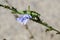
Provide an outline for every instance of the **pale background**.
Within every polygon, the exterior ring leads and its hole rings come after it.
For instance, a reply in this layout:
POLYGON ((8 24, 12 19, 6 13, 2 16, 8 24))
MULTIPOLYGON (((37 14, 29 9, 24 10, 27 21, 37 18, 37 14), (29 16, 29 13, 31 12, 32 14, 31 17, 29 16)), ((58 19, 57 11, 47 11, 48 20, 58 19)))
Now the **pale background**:
MULTIPOLYGON (((46 27, 35 22, 32 21, 30 21, 27 24, 29 28, 29 29, 33 35, 34 37, 34 39, 29 39, 30 35, 29 31, 25 29, 25 26, 17 22, 13 14, 11 14, 11 11, 7 9, 0 7, 0 40, 3 40, 5 37, 7 40, 60 40, 60 35, 57 35, 55 34, 56 32, 55 31, 45 32, 46 29, 46 27)), ((60 0, 7 0, 7 2, 6 2, 6 0, 0 0, 0 4, 9 5, 9 6, 13 6, 18 9, 17 10, 21 11, 20 10, 24 10, 27 9, 28 5, 30 5, 31 8, 31 10, 37 11, 39 13, 42 15, 40 16, 43 21, 47 22, 49 25, 53 26, 53 28, 54 28, 60 31, 60 0), (8 2, 8 3, 7 2, 8 2)))

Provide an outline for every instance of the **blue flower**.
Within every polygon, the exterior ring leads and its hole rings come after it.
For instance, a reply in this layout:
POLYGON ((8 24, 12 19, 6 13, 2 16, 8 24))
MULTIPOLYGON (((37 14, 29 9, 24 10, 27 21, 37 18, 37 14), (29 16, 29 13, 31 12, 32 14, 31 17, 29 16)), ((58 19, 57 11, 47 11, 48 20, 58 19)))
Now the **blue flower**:
POLYGON ((32 18, 33 17, 28 14, 25 14, 17 18, 17 21, 20 23, 25 25, 28 21, 31 17, 32 18))

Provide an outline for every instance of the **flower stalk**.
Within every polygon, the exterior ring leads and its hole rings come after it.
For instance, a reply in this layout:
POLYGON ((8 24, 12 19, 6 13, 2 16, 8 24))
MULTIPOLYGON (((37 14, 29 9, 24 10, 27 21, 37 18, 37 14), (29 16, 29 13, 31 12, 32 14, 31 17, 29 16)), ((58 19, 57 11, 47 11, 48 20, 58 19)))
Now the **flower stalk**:
POLYGON ((12 11, 13 13, 18 14, 28 14, 32 16, 32 18, 30 18, 31 20, 38 23, 43 25, 49 29, 46 29, 46 33, 48 31, 52 31, 53 30, 57 32, 56 34, 60 34, 60 31, 57 30, 51 26, 50 26, 46 23, 44 22, 39 18, 40 14, 34 11, 30 11, 30 10, 30 6, 28 7, 29 9, 27 10, 23 10, 22 13, 18 11, 17 10, 17 9, 13 7, 8 7, 10 6, 0 4, 0 7, 3 7, 12 11))
POLYGON ((29 32, 31 36, 30 35, 30 39, 34 39, 34 36, 29 29, 28 25, 26 23, 25 27, 27 31, 28 29, 28 33, 29 32))
POLYGON ((57 32, 56 34, 60 34, 60 31, 57 30, 51 26, 50 27, 47 23, 43 22, 42 22, 41 18, 40 20, 38 16, 38 20, 32 19, 31 20, 40 24, 43 25, 49 29, 46 29, 46 33, 48 31, 52 31, 53 30, 57 32))

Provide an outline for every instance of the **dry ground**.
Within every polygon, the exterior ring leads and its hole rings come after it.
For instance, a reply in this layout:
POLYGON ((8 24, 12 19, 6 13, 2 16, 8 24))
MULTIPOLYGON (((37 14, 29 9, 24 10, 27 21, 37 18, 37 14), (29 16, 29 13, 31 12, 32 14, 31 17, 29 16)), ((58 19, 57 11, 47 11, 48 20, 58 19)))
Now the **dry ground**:
MULTIPOLYGON (((33 22, 33 21, 29 21, 27 25, 28 25, 29 29, 31 31, 32 35, 35 37, 32 39, 29 38, 31 36, 28 30, 25 29, 25 26, 24 25, 22 25, 15 20, 15 18, 13 14, 11 14, 11 11, 7 9, 0 7, 0 40, 3 40, 5 37, 7 40, 60 40, 60 35, 57 35, 55 34, 56 32, 55 31, 45 32, 46 29, 46 27, 42 25, 38 24, 39 23, 33 22)), ((6 2, 6 0, 0 0, 0 4, 9 5, 9 6, 13 6, 16 8, 20 11, 20 10, 24 10, 27 9, 28 6, 29 5, 31 6, 31 10, 33 10, 36 11, 42 15, 40 16, 43 21, 47 22, 49 25, 53 26, 54 28, 60 31, 60 0, 7 0, 7 2, 6 2), (7 2, 8 2, 8 3, 7 2)))

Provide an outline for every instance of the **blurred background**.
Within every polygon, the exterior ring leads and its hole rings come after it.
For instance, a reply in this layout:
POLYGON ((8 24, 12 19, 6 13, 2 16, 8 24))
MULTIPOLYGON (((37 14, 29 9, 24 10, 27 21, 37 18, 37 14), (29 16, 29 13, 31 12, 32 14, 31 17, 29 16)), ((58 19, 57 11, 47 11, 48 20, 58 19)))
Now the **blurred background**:
MULTIPOLYGON (((24 27, 27 27, 17 22, 15 17, 11 12, 11 11, 2 7, 0 7, 0 40, 3 40, 5 37, 6 40, 60 40, 60 36, 58 33, 57 35, 55 31, 45 32, 45 31, 47 28, 46 27, 42 25, 37 23, 30 20, 27 24, 30 31, 26 30, 26 28, 24 27), (30 39, 31 33, 30 35, 30 32, 32 33, 32 34, 34 37, 35 38, 30 39)), ((41 14, 40 18, 42 19, 40 20, 44 20, 43 21, 48 23, 49 25, 54 26, 52 27, 60 31, 60 0, 0 0, 0 4, 11 6, 15 7, 15 9, 16 7, 18 11, 25 10, 27 9, 30 4, 30 9, 39 13, 40 14, 41 14)))

